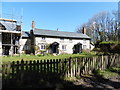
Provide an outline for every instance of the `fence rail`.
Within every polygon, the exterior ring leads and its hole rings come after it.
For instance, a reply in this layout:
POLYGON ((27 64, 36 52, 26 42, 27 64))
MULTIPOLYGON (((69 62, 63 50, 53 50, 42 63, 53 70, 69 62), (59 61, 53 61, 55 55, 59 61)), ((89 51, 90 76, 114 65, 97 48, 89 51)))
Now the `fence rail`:
POLYGON ((94 70, 100 69, 101 70, 111 67, 120 67, 120 56, 118 55, 112 55, 110 56, 104 56, 88 57, 77 58, 61 59, 40 60, 28 61, 23 61, 25 60, 19 61, 14 61, 10 63, 9 61, 7 64, 2 64, 2 73, 3 83, 4 85, 10 81, 8 80, 12 80, 12 81, 16 80, 16 82, 23 79, 25 75, 28 76, 31 74, 27 72, 31 72, 33 77, 36 72, 42 78, 44 78, 45 75, 50 75, 50 73, 66 77, 73 77, 80 76, 85 74, 89 74, 94 70))

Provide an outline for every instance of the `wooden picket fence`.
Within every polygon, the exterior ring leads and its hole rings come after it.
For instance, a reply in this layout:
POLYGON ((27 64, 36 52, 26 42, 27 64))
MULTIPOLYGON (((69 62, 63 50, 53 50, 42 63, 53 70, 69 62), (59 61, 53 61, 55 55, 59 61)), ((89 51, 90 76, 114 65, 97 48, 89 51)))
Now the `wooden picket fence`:
MULTIPOLYGON (((102 70, 111 67, 120 67, 120 56, 118 55, 112 55, 108 56, 104 56, 88 57, 74 58, 64 59, 42 60, 26 61, 23 60, 19 61, 8 62, 7 64, 3 64, 2 67, 2 75, 3 83, 4 85, 10 81, 8 80, 18 80, 18 77, 22 79, 26 73, 27 72, 32 72, 32 74, 33 76, 36 72, 41 74, 41 78, 48 74, 49 76, 50 74, 50 73, 59 75, 63 77, 74 77, 83 75, 92 73, 93 70, 97 70, 98 69, 102 70)), ((30 74, 31 73, 27 74, 29 76, 30 74)))

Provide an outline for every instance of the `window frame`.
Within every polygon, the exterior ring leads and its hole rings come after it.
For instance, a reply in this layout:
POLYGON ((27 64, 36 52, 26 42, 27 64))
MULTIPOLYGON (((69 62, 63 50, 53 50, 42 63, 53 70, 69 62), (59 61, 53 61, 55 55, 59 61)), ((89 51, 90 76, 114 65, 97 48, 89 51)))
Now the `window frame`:
POLYGON ((62 50, 66 51, 67 49, 67 45, 62 45, 62 50))
POLYGON ((46 49, 46 45, 45 44, 41 44, 40 47, 41 50, 45 50, 46 49))
POLYGON ((83 45, 83 49, 86 50, 87 49, 87 45, 83 45))

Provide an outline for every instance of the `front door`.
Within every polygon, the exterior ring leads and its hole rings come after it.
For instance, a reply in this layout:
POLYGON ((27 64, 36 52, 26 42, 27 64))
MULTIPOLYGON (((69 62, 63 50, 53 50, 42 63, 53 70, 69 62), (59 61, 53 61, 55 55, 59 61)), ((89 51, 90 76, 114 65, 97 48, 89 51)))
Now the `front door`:
POLYGON ((76 44, 75 44, 73 48, 73 54, 82 53, 82 44, 80 43, 76 44))
POLYGON ((51 53, 55 53, 58 54, 59 53, 58 46, 59 48, 59 43, 55 42, 51 44, 51 53))

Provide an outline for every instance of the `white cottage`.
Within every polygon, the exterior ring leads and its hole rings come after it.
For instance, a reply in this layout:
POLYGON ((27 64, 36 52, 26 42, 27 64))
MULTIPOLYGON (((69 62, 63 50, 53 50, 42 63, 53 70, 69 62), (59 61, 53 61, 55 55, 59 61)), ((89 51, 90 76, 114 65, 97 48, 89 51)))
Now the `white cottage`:
MULTIPOLYGON (((32 31, 31 29, 29 37, 30 41, 28 45, 27 43, 25 46, 27 48, 23 50, 25 50, 29 49, 31 53, 36 54, 43 52, 52 53, 50 54, 55 54, 68 53, 66 54, 81 53, 82 51, 83 50, 90 50, 90 40, 92 39, 85 34, 86 31, 84 29, 84 35, 83 33, 67 32, 55 30, 50 30, 40 29, 34 28, 34 22, 32 22, 32 31)), ((24 32, 23 37, 27 35, 29 35, 25 33, 24 32)))
MULTIPOLYGON (((75 53, 81 53, 83 48, 84 50, 89 49, 90 49, 90 37, 87 36, 87 35, 79 33, 69 32, 57 31, 51 30, 37 29, 33 29, 35 30, 31 30, 31 37, 32 47, 37 46, 39 47, 39 49, 44 51, 45 49, 46 51, 46 46, 49 46, 48 52, 50 53, 54 53, 58 54, 62 53, 66 53, 70 54, 75 53)), ((34 49, 33 52, 34 54, 34 49)))

